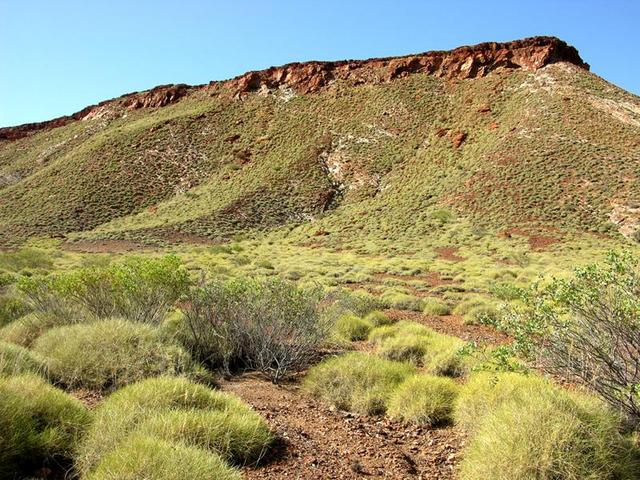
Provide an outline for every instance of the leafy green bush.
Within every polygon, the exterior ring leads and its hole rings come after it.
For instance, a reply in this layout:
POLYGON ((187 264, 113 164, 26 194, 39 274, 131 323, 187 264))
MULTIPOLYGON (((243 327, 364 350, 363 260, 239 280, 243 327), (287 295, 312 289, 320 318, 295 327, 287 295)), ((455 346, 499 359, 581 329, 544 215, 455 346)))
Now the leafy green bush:
POLYGON ((0 478, 15 478, 26 476, 53 459, 60 461, 70 458, 82 433, 90 421, 90 416, 86 409, 79 402, 63 392, 53 387, 37 376, 26 375, 0 378, 0 460, 0 478))
POLYGON ((95 471, 84 477, 88 480, 138 480, 142 479, 165 480, 181 480, 185 479, 200 480, 241 480, 241 475, 236 470, 226 464, 220 456, 199 448, 161 440, 156 438, 140 435, 134 435, 127 438, 105 456, 98 464, 95 471))
POLYGON ((168 377, 157 377, 127 386, 110 395, 95 412, 95 420, 88 432, 78 454, 79 469, 85 475, 92 471, 115 450, 123 439, 143 431, 154 439, 209 448, 208 452, 230 459, 239 464, 257 461, 264 453, 273 439, 265 422, 252 408, 233 395, 213 390, 182 378, 168 377))
POLYGON ((477 430, 464 454, 460 467, 459 477, 463 480, 477 480, 491 478, 500 478, 518 480, 543 479, 608 480, 637 478, 638 467, 637 456, 623 439, 618 430, 620 425, 619 418, 600 402, 592 398, 554 388, 532 390, 526 399, 504 401, 497 409, 486 412, 478 424, 477 430))
POLYGON ((446 303, 436 298, 432 297, 427 297, 422 300, 424 304, 423 313, 429 315, 435 315, 439 316, 444 315, 449 315, 451 312, 451 307, 446 303))
POLYGON ((23 278, 18 287, 29 300, 33 308, 40 312, 51 313, 64 318, 80 308, 95 318, 123 317, 129 320, 147 323, 160 323, 175 301, 187 292, 190 284, 187 271, 176 256, 169 255, 161 258, 131 258, 122 262, 103 267, 84 268, 66 273, 44 277, 23 278))
POLYGON ((546 285, 536 283, 530 289, 521 291, 521 302, 501 318, 498 326, 509 333, 515 340, 510 347, 511 351, 530 360, 538 360, 550 372, 581 381, 588 385, 613 407, 623 412, 631 424, 640 424, 640 371, 637 367, 640 356, 640 262, 629 253, 618 254, 611 251, 607 261, 603 266, 593 265, 575 270, 572 278, 555 280, 546 285))
POLYGON ((459 390, 458 384, 451 379, 428 375, 416 375, 407 379, 394 391, 389 400, 387 413, 391 417, 409 423, 413 423, 421 425, 434 425, 451 422, 455 400, 459 390))
POLYGON ((192 366, 188 353, 181 347, 163 338, 155 327, 118 319, 112 319, 83 324, 53 328, 39 337, 32 349, 42 357, 52 378, 69 387, 82 387, 100 390, 110 390, 151 376, 189 372, 192 366))
POLYGON ((340 409, 366 414, 381 414, 385 412, 387 402, 394 389, 409 376, 415 373, 415 368, 405 363, 401 363, 385 360, 374 356, 361 353, 350 353, 325 360, 311 369, 305 380, 305 387, 308 392, 319 399, 340 409))
POLYGON ((334 331, 337 337, 349 341, 365 340, 373 326, 371 322, 365 319, 363 319, 354 315, 343 315, 337 319, 334 327, 334 331))
POLYGON ((33 373, 38 374, 47 372, 44 362, 34 353, 23 347, 6 342, 0 341, 0 375, 16 375, 26 373, 33 373))
POLYGON ((0 329, 0 340, 26 347, 31 347, 37 338, 49 330, 53 328, 76 323, 79 319, 72 317, 63 317, 51 314, 38 312, 40 313, 31 313, 14 321, 0 329))
POLYGON ((321 310, 322 291, 318 289, 309 290, 279 279, 245 280, 215 281, 193 292, 189 298, 190 308, 185 310, 187 344, 198 358, 213 368, 221 368, 227 372, 236 367, 260 371, 269 376, 276 383, 290 373, 306 368, 317 356, 320 348, 329 337, 333 321, 321 310))
POLYGON ((364 318, 364 320, 369 322, 373 327, 377 327, 394 324, 394 321, 390 317, 381 311, 376 310, 367 314, 364 318))

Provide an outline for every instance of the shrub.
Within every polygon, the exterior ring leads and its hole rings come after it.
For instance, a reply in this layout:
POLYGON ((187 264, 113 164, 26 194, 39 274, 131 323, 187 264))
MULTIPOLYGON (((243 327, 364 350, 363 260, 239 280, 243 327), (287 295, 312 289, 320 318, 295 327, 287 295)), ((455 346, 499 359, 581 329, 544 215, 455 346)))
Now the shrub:
POLYGON ((394 321, 390 317, 381 311, 376 310, 367 314, 364 318, 364 320, 369 322, 373 327, 377 327, 394 324, 394 321))
POLYGON ((64 317, 80 308, 96 318, 122 317, 130 320, 148 323, 160 323, 174 302, 187 292, 190 284, 187 271, 176 256, 169 255, 161 258, 146 259, 134 258, 104 267, 91 267, 53 276, 26 278, 19 283, 19 288, 37 311, 55 314, 64 317))
POLYGON ((16 375, 26 373, 35 373, 37 374, 46 372, 45 366, 41 359, 35 354, 23 347, 5 342, 0 341, 0 375, 16 375))
POLYGON ((32 248, 24 248, 14 252, 0 252, 0 268, 15 272, 19 272, 26 269, 41 269, 45 270, 49 269, 54 265, 49 255, 45 251, 32 248))
POLYGON ((539 360, 550 372, 582 381, 588 385, 613 407, 623 412, 632 424, 640 424, 640 371, 637 367, 640 354, 640 263, 628 253, 620 254, 610 253, 607 263, 603 266, 592 265, 575 270, 573 278, 555 280, 548 285, 534 284, 530 289, 521 292, 522 305, 514 308, 501 319, 499 326, 514 337, 513 352, 533 360, 539 360))
POLYGON ((5 295, 0 295, 0 327, 4 326, 25 315, 29 312, 29 306, 21 299, 6 293, 5 295))
POLYGON ((463 376, 467 374, 471 369, 473 365, 473 359, 463 354, 463 349, 468 344, 459 338, 434 332, 430 340, 429 347, 426 351, 423 357, 423 364, 430 373, 454 377, 463 376))
POLYGON ((467 382, 462 386, 456 403, 455 416, 455 422, 468 431, 474 430, 483 416, 490 412, 497 410, 502 404, 508 401, 521 402, 526 402, 541 391, 553 389, 552 384, 542 377, 531 374, 526 375, 513 372, 477 372, 470 376, 467 382))
POLYGON ((17 478, 22 475, 27 476, 46 462, 68 460, 75 448, 79 437, 90 421, 89 413, 79 402, 63 392, 53 387, 37 376, 24 375, 4 378, 0 378, 0 446, 0 478, 17 478))
POLYGON ((373 326, 371 322, 354 315, 342 315, 336 322, 334 329, 336 336, 341 339, 352 341, 365 340, 373 326))
POLYGON ((290 373, 306 368, 317 356, 319 349, 329 337, 333 321, 320 310, 322 293, 319 289, 310 290, 301 288, 292 283, 276 279, 258 281, 239 280, 217 281, 193 292, 190 298, 190 307, 185 312, 187 328, 187 343, 197 357, 213 368, 221 368, 228 372, 235 367, 256 370, 266 374, 275 384, 290 373))
POLYGON ((534 391, 525 399, 520 401, 508 400, 495 410, 487 412, 480 422, 460 465, 460 479, 465 480, 477 480, 489 478, 501 478, 518 480, 541 479, 606 480, 637 478, 637 470, 639 466, 629 445, 625 443, 618 431, 620 419, 597 400, 581 395, 568 393, 559 389, 548 388, 534 391))
POLYGON ((380 356, 389 360, 408 362, 418 365, 422 365, 422 360, 430 345, 430 335, 417 335, 397 334, 388 337, 380 341, 377 352, 380 356))
POLYGON ((488 304, 478 305, 470 308, 467 313, 463 315, 463 323, 470 325, 489 324, 495 324, 498 318, 498 309, 494 305, 488 304))
POLYGON ((395 391, 389 399, 387 412, 390 417, 409 423, 413 423, 421 425, 436 425, 450 422, 453 414, 455 400, 460 387, 451 379, 427 375, 416 375, 405 380, 395 391))
POLYGON ((165 374, 175 374, 189 371, 191 366, 190 356, 180 346, 162 338, 157 329, 149 325, 138 324, 118 319, 112 319, 55 328, 42 335, 34 344, 33 350, 42 356, 50 374, 57 381, 71 388, 80 387, 101 390, 115 389, 127 384, 149 377, 165 374))
POLYGON ((380 298, 364 292, 354 292, 346 290, 341 290, 331 293, 328 299, 336 310, 342 314, 347 313, 362 317, 374 311, 382 309, 386 307, 387 303, 380 298))
POLYGON ((428 297, 423 300, 424 304, 423 313, 429 315, 438 315, 436 316, 445 315, 449 315, 451 312, 451 308, 449 305, 442 301, 432 297, 428 297))
POLYGON ((44 313, 31 313, 16 320, 0 329, 0 340, 30 348, 38 337, 53 328, 70 324, 79 321, 76 318, 62 317, 56 315, 44 313))
POLYGON ((388 303, 391 308, 402 310, 407 310, 421 312, 424 307, 424 303, 423 299, 405 293, 395 292, 384 293, 382 297, 384 301, 388 303))
POLYGON ((185 479, 196 480, 240 480, 242 476, 238 472, 226 464, 222 458, 205 450, 141 435, 136 435, 127 438, 116 448, 108 453, 99 463, 95 471, 84 478, 88 480, 138 480, 142 479, 165 480, 181 480, 185 479))
POLYGON ((260 458, 272 441, 267 425, 253 409, 233 395, 213 390, 182 378, 159 377, 142 381, 125 387, 111 394, 96 411, 96 417, 78 454, 78 466, 83 475, 95 469, 102 459, 117 447, 122 440, 139 431, 144 431, 156 438, 209 447, 238 463, 252 462, 260 458))
POLYGON ((317 365, 310 370, 305 380, 305 389, 314 396, 340 409, 366 414, 381 414, 385 412, 388 399, 395 388, 409 376, 415 373, 415 368, 407 364, 390 361, 362 353, 350 353, 326 360, 317 365))

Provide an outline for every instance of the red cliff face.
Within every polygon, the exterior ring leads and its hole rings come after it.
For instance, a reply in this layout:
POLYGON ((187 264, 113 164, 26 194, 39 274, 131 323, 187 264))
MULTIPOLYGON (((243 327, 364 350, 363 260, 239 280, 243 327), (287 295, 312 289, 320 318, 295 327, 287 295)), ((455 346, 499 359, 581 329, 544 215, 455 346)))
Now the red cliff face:
POLYGON ((554 62, 569 62, 587 70, 589 66, 580 57, 576 49, 554 37, 534 37, 506 43, 487 43, 445 51, 428 52, 409 56, 330 62, 317 62, 294 63, 259 71, 249 72, 230 80, 215 82, 203 87, 192 87, 185 85, 165 85, 143 92, 131 94, 88 107, 75 114, 39 123, 26 124, 14 127, 0 128, 0 140, 15 140, 41 130, 62 126, 73 121, 92 117, 94 112, 104 106, 126 109, 153 108, 163 107, 179 100, 193 89, 219 87, 228 87, 235 97, 264 88, 288 87, 303 95, 320 91, 336 80, 344 80, 354 84, 387 82, 414 73, 421 73, 449 79, 466 79, 484 76, 497 69, 519 69, 534 71, 554 62))

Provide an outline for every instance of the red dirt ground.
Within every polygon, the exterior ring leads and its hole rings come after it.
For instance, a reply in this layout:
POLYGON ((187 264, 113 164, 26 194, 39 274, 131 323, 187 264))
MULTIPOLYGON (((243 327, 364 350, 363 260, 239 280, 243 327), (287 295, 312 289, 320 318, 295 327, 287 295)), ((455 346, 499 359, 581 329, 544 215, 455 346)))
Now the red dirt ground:
POLYGON ((404 425, 382 417, 368 417, 334 410, 316 401, 301 392, 298 383, 277 386, 255 375, 245 375, 222 383, 222 389, 239 395, 266 418, 271 427, 283 441, 276 447, 269 462, 259 467, 243 467, 243 476, 247 479, 353 479, 357 478, 414 479, 452 479, 464 440, 463 434, 455 427, 433 429, 404 425))

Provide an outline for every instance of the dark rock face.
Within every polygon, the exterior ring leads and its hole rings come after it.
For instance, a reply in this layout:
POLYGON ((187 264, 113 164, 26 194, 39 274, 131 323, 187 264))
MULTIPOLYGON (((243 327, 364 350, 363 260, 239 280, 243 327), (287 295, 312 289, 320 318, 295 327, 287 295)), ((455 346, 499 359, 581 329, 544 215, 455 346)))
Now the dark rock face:
POLYGON ((12 127, 0 128, 0 140, 15 140, 39 131, 59 127, 74 121, 92 117, 102 107, 129 109, 158 108, 177 102, 192 90, 222 86, 228 88, 236 99, 244 94, 266 88, 288 87, 300 94, 308 94, 320 91, 328 86, 333 80, 345 80, 355 84, 388 82, 416 72, 449 79, 466 79, 484 76, 497 69, 519 69, 534 71, 551 63, 568 62, 586 70, 590 67, 582 60, 575 48, 554 37, 533 37, 527 39, 503 43, 490 42, 472 46, 460 47, 450 51, 438 51, 400 57, 379 58, 366 60, 350 60, 334 62, 313 62, 296 63, 246 73, 233 79, 220 82, 211 82, 209 86, 167 85, 159 86, 147 91, 132 93, 88 107, 74 114, 39 123, 33 123, 12 127))

